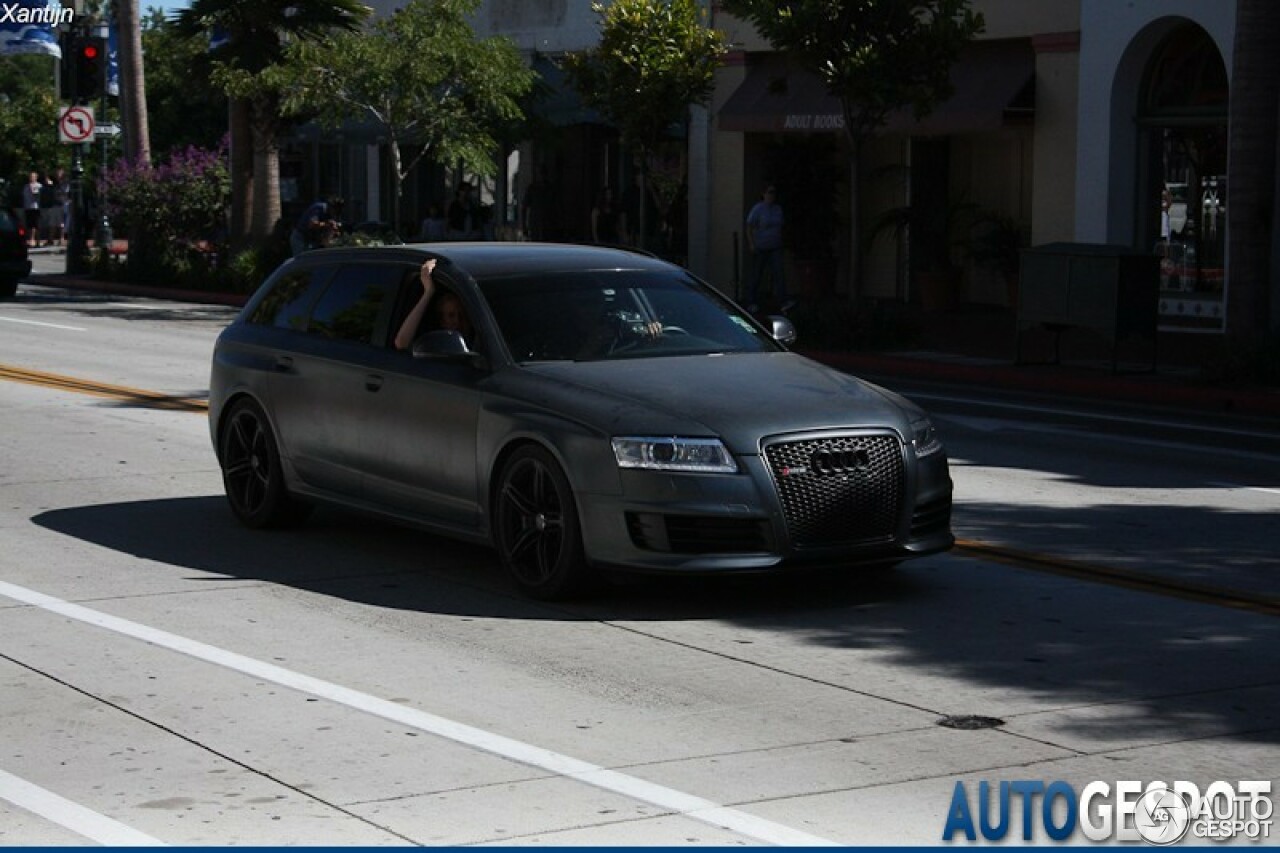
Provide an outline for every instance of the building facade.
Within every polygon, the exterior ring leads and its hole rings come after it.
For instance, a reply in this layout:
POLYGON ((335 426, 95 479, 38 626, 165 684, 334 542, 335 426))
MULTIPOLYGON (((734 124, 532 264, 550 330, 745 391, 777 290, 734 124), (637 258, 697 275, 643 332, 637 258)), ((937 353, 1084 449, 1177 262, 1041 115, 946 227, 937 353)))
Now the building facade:
MULTIPOLYGON (((922 119, 896 114, 864 150, 860 163, 862 272, 857 297, 944 307, 958 302, 1009 305, 1017 296, 998 264, 983 263, 972 242, 972 222, 998 223, 1025 246, 1065 242, 1114 244, 1156 253, 1161 257, 1160 325, 1168 331, 1223 332, 1229 286, 1226 232, 1228 109, 1236 4, 1209 0, 973 0, 987 27, 952 69, 953 96, 922 119)), ((790 225, 787 274, 795 289, 812 296, 850 289, 849 164, 838 105, 817 81, 709 0, 706 15, 731 46, 709 105, 692 107, 675 173, 682 181, 679 238, 670 253, 727 293, 741 296, 750 267, 743 228, 746 214, 766 184, 775 184, 790 225)), ((608 124, 584 106, 555 67, 555 57, 596 44, 599 20, 589 0, 483 0, 473 21, 478 35, 509 36, 548 83, 539 134, 502 154, 497 178, 483 183, 485 201, 493 205, 496 237, 590 240, 590 209, 605 186, 621 196, 631 192, 635 169, 608 124)), ((351 153, 312 139, 317 156, 337 159, 367 218, 387 218, 385 165, 375 138, 351 153)), ((460 177, 437 165, 422 169, 405 196, 413 219, 443 201, 460 177)), ((378 14, 390 14, 390 0, 378 0, 378 14)))

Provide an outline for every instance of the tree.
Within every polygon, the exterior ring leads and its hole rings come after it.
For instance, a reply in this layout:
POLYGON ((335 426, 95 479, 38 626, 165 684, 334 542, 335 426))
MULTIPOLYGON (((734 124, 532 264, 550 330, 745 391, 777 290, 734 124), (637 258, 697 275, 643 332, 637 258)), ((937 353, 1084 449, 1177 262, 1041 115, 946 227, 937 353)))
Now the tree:
MULTIPOLYGON (((230 96, 233 192, 242 193, 245 187, 237 178, 235 158, 243 151, 247 140, 243 138, 247 124, 253 155, 252 203, 247 230, 250 237, 260 240, 268 237, 280 217, 279 156, 277 139, 280 126, 280 104, 285 77, 280 68, 288 42, 320 39, 334 29, 355 30, 372 10, 356 0, 194 0, 190 8, 182 10, 176 18, 180 31, 191 37, 216 38, 214 82, 230 96)), ((233 199, 233 220, 237 205, 233 199)))
POLYGON ((57 137, 58 102, 53 85, 52 58, 42 55, 0 56, 0 187, 7 183, 11 198, 0 197, 0 205, 21 203, 20 188, 31 170, 43 172, 53 165, 66 162, 66 146, 60 145, 57 137))
POLYGON ((119 93, 126 157, 133 162, 145 164, 150 162, 151 150, 142 48, 141 14, 138 0, 114 0, 114 14, 117 25, 119 68, 119 93))
POLYGON ((211 84, 210 78, 212 62, 206 40, 185 38, 178 33, 174 23, 166 19, 160 10, 152 9, 143 20, 142 39, 146 62, 146 87, 149 106, 149 127, 153 155, 162 157, 173 149, 193 145, 203 148, 215 148, 227 134, 228 100, 226 95, 211 84))
MULTIPOLYGON (((636 155, 641 167, 641 199, 647 198, 649 162, 672 126, 685 123, 689 105, 707 103, 713 90, 715 72, 726 50, 723 34, 705 26, 705 11, 693 0, 616 0, 607 7, 595 2, 591 7, 601 19, 601 40, 595 48, 565 56, 565 68, 582 98, 618 128, 624 145, 636 155)), ((639 235, 645 235, 645 203, 640 203, 639 235)))
POLYGON ((1268 334, 1280 331, 1276 289, 1280 269, 1274 263, 1272 250, 1277 240, 1277 183, 1280 179, 1277 161, 1277 127, 1280 114, 1280 8, 1271 0, 1236 0, 1236 32, 1231 81, 1227 216, 1230 266, 1227 333, 1246 350, 1258 346, 1268 334))
POLYGON ((288 49, 290 80, 282 106, 289 111, 315 111, 324 125, 335 127, 350 119, 372 119, 385 134, 391 158, 395 184, 392 223, 399 229, 402 183, 422 159, 461 164, 469 171, 484 175, 494 174, 498 127, 521 117, 520 100, 532 88, 535 77, 512 42, 501 36, 478 41, 466 17, 478 7, 478 0, 411 0, 405 7, 374 24, 368 32, 336 33, 321 41, 293 43, 288 49))
POLYGON ((985 28, 983 16, 972 11, 967 0, 723 0, 723 9, 750 22, 777 49, 790 53, 804 69, 818 76, 841 104, 849 156, 852 297, 858 296, 861 281, 860 198, 859 164, 862 145, 895 111, 910 106, 918 119, 952 93, 948 75, 963 46, 985 28))

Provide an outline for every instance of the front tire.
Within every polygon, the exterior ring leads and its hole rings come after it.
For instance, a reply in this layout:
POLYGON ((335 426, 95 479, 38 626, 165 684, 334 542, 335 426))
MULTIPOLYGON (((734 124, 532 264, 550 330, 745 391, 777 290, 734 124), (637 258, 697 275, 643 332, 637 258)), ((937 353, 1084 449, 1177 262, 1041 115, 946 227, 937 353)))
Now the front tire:
POLYGON ((265 413, 255 402, 243 398, 234 404, 228 413, 222 430, 219 453, 225 492, 233 513, 246 526, 257 529, 285 526, 301 520, 311 508, 291 497, 285 487, 278 446, 265 413))
POLYGON ((543 600, 567 599, 585 588, 588 576, 578 516, 572 488, 557 462, 546 450, 532 445, 518 449, 504 465, 498 482, 494 517, 497 546, 503 563, 519 589, 528 596, 543 600))

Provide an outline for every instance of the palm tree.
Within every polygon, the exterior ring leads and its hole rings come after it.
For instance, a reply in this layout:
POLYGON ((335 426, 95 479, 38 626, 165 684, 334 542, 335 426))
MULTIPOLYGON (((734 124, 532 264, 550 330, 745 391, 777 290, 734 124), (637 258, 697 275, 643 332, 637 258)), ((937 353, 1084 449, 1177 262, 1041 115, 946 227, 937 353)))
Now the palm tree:
MULTIPOLYGON (((231 100, 232 157, 249 147, 243 137, 246 124, 251 141, 253 164, 250 217, 247 230, 249 237, 259 240, 269 236, 280 216, 278 137, 281 122, 279 105, 281 96, 271 71, 284 60, 285 46, 292 40, 316 40, 334 30, 355 30, 372 10, 356 0, 194 0, 190 8, 181 11, 176 18, 180 31, 190 36, 216 36, 218 40, 213 50, 218 66, 215 79, 225 88, 231 100)), ((242 211, 245 188, 233 175, 233 210, 240 200, 242 211)))
POLYGON ((150 141, 142 50, 142 39, 139 0, 115 0, 114 8, 119 44, 119 74, 120 98, 126 157, 135 163, 150 164, 150 141))
POLYGON ((1227 218, 1231 273, 1227 328, 1230 337, 1247 348, 1258 344, 1269 331, 1276 331, 1280 297, 1273 284, 1277 273, 1271 253, 1275 240, 1273 228, 1280 210, 1274 191, 1277 177, 1277 129, 1280 100, 1280 7, 1272 0, 1237 0, 1235 39, 1230 104, 1230 139, 1227 218))

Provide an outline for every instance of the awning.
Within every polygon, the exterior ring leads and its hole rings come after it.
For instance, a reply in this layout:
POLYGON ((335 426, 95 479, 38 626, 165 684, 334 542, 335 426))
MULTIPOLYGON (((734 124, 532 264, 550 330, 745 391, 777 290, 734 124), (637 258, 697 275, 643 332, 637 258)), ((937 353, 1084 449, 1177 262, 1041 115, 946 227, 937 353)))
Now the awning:
MULTIPOLYGON (((909 108, 892 114, 880 132, 919 135, 946 135, 985 132, 1034 118, 1034 52, 1028 38, 973 42, 963 50, 950 75, 954 91, 952 97, 918 122, 909 108)), ((719 111, 719 126, 721 130, 752 132, 842 132, 844 122, 839 100, 829 93, 819 78, 790 64, 783 53, 766 54, 749 68, 746 78, 719 111)))

